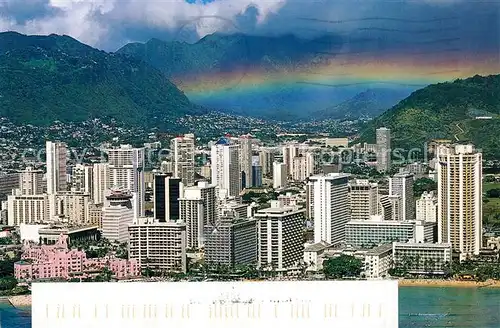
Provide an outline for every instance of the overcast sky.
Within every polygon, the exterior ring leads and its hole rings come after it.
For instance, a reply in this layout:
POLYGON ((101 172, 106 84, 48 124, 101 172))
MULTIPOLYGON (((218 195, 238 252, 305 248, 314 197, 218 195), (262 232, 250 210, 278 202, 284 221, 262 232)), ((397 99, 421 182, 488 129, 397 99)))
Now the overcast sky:
POLYGON ((402 43, 406 40, 425 42, 456 39, 457 46, 473 55, 482 52, 499 53, 500 23, 500 1, 432 0, 284 0, 224 0, 202 1, 166 0, 0 0, 0 31, 12 30, 28 34, 66 34, 88 44, 111 52, 129 42, 144 42, 154 37, 165 40, 193 41, 217 31, 229 33, 236 32, 264 35, 275 35, 291 33, 304 37, 330 32, 339 34, 346 38, 361 38, 365 35, 393 40, 402 43))

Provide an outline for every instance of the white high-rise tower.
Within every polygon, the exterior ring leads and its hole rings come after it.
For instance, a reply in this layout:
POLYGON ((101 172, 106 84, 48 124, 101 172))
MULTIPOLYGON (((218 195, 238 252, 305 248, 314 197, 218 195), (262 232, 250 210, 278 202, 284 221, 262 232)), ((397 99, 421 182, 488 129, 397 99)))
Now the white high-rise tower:
POLYGON ((403 221, 415 219, 415 205, 416 205, 413 192, 414 176, 412 173, 406 172, 399 172, 389 179, 389 195, 394 196, 398 195, 401 199, 401 212, 403 221))
POLYGON ((314 220, 314 241, 319 242, 324 241, 331 244, 338 244, 345 240, 345 228, 346 224, 350 219, 350 213, 348 199, 348 181, 349 175, 341 173, 331 173, 327 175, 316 175, 309 178, 309 180, 312 184, 312 195, 311 199, 312 205, 312 216, 314 220))
POLYGON ((55 194, 60 191, 66 191, 67 181, 66 161, 67 159, 67 148, 65 143, 46 141, 46 152, 47 184, 47 193, 51 195, 55 194))
POLYGON ((474 149, 474 145, 455 145, 451 146, 439 146, 437 151, 438 167, 438 243, 451 243, 453 250, 459 252, 462 260, 473 254, 478 256, 482 243, 482 154, 474 149))
POLYGON ((229 140, 225 138, 220 138, 216 144, 212 146, 211 153, 211 166, 212 172, 211 179, 211 183, 219 187, 219 189, 226 190, 228 196, 238 197, 241 191, 241 179, 239 157, 240 145, 231 144, 229 140))
POLYGON ((105 201, 105 193, 109 186, 110 185, 109 180, 109 163, 96 163, 93 165, 92 190, 92 200, 94 204, 103 204, 105 201))

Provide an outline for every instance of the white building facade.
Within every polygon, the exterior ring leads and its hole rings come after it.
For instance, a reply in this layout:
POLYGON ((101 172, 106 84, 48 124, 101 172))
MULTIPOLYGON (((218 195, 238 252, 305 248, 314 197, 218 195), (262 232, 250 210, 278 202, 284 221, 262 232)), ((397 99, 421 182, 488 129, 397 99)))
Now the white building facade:
POLYGON ((438 242, 443 243, 451 243, 454 251, 459 252, 462 260, 472 255, 478 255, 482 244, 482 154, 474 149, 474 145, 452 145, 448 146, 439 146, 437 151, 438 161, 438 242))
POLYGON ((221 189, 226 190, 227 196, 238 197, 242 189, 240 167, 240 146, 236 144, 232 144, 230 140, 226 138, 221 138, 212 146, 211 153, 211 167, 212 171, 211 178, 211 183, 217 186, 221 189))
POLYGON ((314 242, 317 243, 323 241, 334 245, 345 241, 345 225, 350 219, 350 214, 348 198, 348 183, 349 175, 340 173, 332 173, 327 175, 318 175, 310 177, 309 180, 312 184, 312 194, 311 198, 312 204, 312 215, 314 222, 314 242))

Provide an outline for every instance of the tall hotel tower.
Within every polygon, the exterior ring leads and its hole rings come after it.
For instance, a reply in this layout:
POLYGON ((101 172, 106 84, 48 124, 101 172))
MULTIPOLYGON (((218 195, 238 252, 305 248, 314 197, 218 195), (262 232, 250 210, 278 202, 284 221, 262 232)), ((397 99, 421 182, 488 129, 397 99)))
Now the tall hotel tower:
POLYGON ((109 188, 114 187, 120 187, 129 191, 133 194, 134 198, 133 202, 135 218, 143 217, 145 212, 144 204, 145 200, 145 185, 144 172, 145 152, 144 148, 133 148, 129 145, 122 145, 118 148, 108 149, 109 174, 108 178, 109 188))
POLYGON ((443 243, 451 243, 453 250, 460 253, 460 260, 464 259, 471 255, 478 255, 482 244, 482 154, 474 149, 474 145, 449 145, 438 147, 437 157, 438 161, 438 242, 443 243))

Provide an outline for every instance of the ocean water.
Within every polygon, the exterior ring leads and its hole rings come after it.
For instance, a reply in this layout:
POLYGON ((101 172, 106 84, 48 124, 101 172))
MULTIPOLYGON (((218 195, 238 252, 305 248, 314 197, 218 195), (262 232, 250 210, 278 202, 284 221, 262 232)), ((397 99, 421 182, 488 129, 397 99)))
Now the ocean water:
MULTIPOLYGON (((500 289, 491 288, 462 288, 414 287, 400 287, 399 292, 399 328, 421 328, 428 327, 439 328, 443 327, 464 328, 500 328, 500 289)), ((0 306, 0 328, 27 328, 31 327, 30 309, 15 309, 9 303, 3 302, 0 306)))

